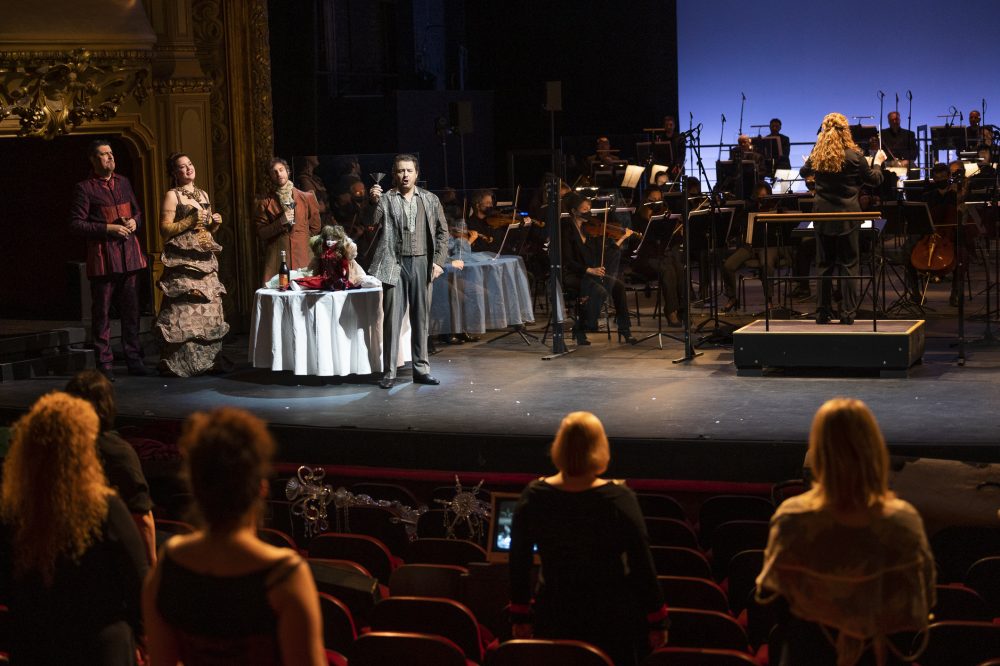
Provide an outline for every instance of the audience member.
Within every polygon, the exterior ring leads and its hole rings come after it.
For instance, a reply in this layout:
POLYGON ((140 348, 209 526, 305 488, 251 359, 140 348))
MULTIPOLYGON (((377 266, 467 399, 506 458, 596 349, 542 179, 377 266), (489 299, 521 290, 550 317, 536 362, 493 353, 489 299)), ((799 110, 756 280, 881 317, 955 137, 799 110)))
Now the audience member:
POLYGON ((65 387, 65 391, 90 403, 99 418, 99 433, 97 437, 97 452, 109 485, 116 491, 129 510, 143 539, 149 563, 155 563, 156 546, 155 535, 155 525, 152 510, 153 504, 148 485, 135 449, 114 430, 116 407, 114 387, 101 372, 94 370, 85 370, 76 374, 65 387))
POLYGON ((883 437, 872 413, 862 401, 838 397, 823 404, 812 421, 807 459, 815 480, 812 490, 786 500, 773 516, 763 569, 757 580, 760 596, 772 592, 786 601, 791 616, 781 625, 781 650, 771 656, 772 663, 788 666, 801 664, 849 666, 860 661, 883 664, 888 649, 896 650, 888 639, 893 633, 918 631, 927 627, 929 610, 935 603, 935 566, 921 518, 914 508, 888 490, 889 457, 883 437))
POLYGON ((142 541, 124 503, 107 484, 98 456, 96 443, 100 426, 98 415, 87 401, 57 391, 41 397, 15 426, 12 444, 5 460, 3 482, 0 492, 0 594, 10 610, 5 636, 9 638, 11 664, 55 664, 132 665, 136 663, 136 636, 141 634, 140 589, 148 564, 142 541))
POLYGON ((209 413, 197 413, 188 418, 180 444, 202 528, 191 534, 174 537, 165 544, 143 590, 143 614, 146 621, 149 653, 153 664, 272 664, 321 666, 326 663, 323 647, 318 593, 308 567, 296 552, 268 545, 257 537, 256 530, 262 499, 267 493, 274 442, 263 422, 245 411, 222 407, 209 413))
POLYGON ((599 478, 606 471, 611 455, 602 423, 590 412, 572 412, 564 418, 550 450, 557 474, 533 482, 522 492, 512 523, 510 567, 511 585, 511 610, 514 638, 576 639, 590 642, 608 653, 617 665, 635 664, 641 653, 664 645, 668 636, 664 627, 667 613, 656 578, 644 522, 635 494, 624 485, 599 478), (542 561, 532 617, 531 567, 535 546, 542 561))

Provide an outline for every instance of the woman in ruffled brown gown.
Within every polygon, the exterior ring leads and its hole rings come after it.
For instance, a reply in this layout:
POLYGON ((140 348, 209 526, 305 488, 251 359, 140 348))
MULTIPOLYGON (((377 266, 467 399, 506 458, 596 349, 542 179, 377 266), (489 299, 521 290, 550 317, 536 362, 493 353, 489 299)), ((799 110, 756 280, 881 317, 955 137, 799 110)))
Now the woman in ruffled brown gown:
POLYGON ((216 369, 223 338, 230 329, 224 318, 221 296, 227 292, 217 276, 218 264, 217 255, 222 249, 212 235, 222 223, 219 213, 212 213, 208 194, 195 186, 196 169, 187 155, 176 153, 168 157, 168 169, 175 187, 166 193, 161 210, 160 231, 164 241, 162 260, 164 271, 158 284, 163 293, 163 300, 155 328, 162 345, 159 369, 162 374, 188 377, 216 369))

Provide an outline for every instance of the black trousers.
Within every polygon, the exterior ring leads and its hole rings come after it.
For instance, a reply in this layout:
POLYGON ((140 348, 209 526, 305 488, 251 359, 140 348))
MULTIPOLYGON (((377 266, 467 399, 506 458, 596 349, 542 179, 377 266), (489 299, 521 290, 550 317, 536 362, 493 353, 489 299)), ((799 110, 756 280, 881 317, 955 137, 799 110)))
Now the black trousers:
POLYGON ((830 235, 817 233, 817 274, 820 278, 817 313, 831 313, 833 281, 832 277, 839 268, 839 274, 849 278, 841 281, 842 300, 841 317, 854 317, 857 311, 859 299, 859 282, 856 278, 859 274, 859 230, 856 228, 846 234, 830 235))

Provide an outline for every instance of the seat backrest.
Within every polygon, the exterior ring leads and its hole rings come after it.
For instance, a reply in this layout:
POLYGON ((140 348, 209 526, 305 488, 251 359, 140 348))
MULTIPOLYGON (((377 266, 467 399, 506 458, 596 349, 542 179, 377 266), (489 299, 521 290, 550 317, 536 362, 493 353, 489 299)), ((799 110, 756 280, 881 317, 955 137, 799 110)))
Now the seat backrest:
POLYGON ((399 596, 381 600, 375 607, 371 619, 371 630, 376 631, 401 631, 434 634, 443 636, 457 645, 468 659, 481 663, 483 658, 479 627, 470 610, 462 604, 453 600, 440 598, 412 597, 399 596))
POLYGON ((803 493, 808 490, 808 483, 803 479, 791 479, 778 482, 772 485, 771 490, 771 502, 776 507, 780 505, 784 500, 803 493))
POLYGON ((346 604, 335 597, 320 591, 319 596, 323 628, 324 648, 346 654, 357 637, 357 633, 352 614, 346 604))
POLYGON ((463 602, 464 578, 469 573, 467 568, 451 565, 423 564, 404 564, 393 571, 389 583, 390 596, 410 596, 439 597, 463 602))
POLYGON ((968 570, 964 579, 964 584, 978 593, 990 607, 993 617, 1000 617, 1000 555, 978 559, 968 570))
POLYGON ((443 636, 422 634, 413 632, 371 632, 359 637, 348 652, 350 666, 467 666, 467 661, 460 648, 443 636))
POLYGON ((670 609, 669 614, 670 627, 669 642, 671 647, 713 648, 734 650, 749 653, 748 637, 742 627, 729 615, 713 611, 690 609, 670 609))
POLYGON ((953 525, 942 529, 931 536, 929 540, 938 570, 938 583, 947 583, 961 581, 971 566, 977 561, 987 557, 1000 555, 1000 529, 988 527, 953 525))
POLYGON ((686 522, 668 518, 644 518, 651 545, 683 547, 694 549, 698 549, 698 542, 694 531, 686 522))
POLYGON ((338 599, 348 607, 357 625, 362 627, 368 625, 374 607, 381 597, 381 592, 377 579, 344 567, 327 564, 320 560, 307 560, 318 591, 328 594, 338 599))
POLYGON ((407 563, 447 564, 463 566, 473 562, 486 562, 488 558, 487 553, 481 546, 473 542, 464 540, 439 538, 419 538, 410 542, 405 559, 407 563))
POLYGON ((473 612, 480 625, 486 627, 495 636, 500 636, 509 631, 510 626, 506 610, 510 599, 509 567, 507 563, 487 563, 471 563, 468 568, 469 573, 465 580, 463 603, 473 612))
POLYGON ((270 528, 257 528, 257 535, 261 540, 273 546, 288 548, 298 552, 298 546, 291 537, 282 531, 270 528))
MULTIPOLYGON (((928 630, 927 648, 918 659, 921 666, 943 666, 976 665, 1000 655, 1000 625, 984 622, 945 621, 932 624, 928 630)), ((915 643, 920 641, 922 637, 916 636, 915 643)))
POLYGON ((753 520, 735 520, 720 524, 714 530, 710 538, 712 568, 716 579, 720 580, 726 575, 730 560, 740 552, 748 550, 763 550, 766 546, 770 529, 769 521, 753 520))
POLYGON ((727 568, 726 577, 728 581, 727 590, 731 609, 735 615, 744 609, 749 592, 756 587, 756 579, 763 567, 764 553, 763 549, 751 549, 738 552, 730 558, 727 568))
POLYGON ((266 500, 264 507, 263 526, 281 531, 291 537, 300 547, 304 547, 307 542, 304 531, 305 524, 303 520, 293 517, 292 507, 295 503, 285 500, 266 500))
POLYGON ((991 621, 992 615, 988 606, 981 596, 973 590, 960 584, 936 585, 936 605, 930 610, 936 621, 949 621, 953 620, 972 621, 991 621))
POLYGON ((385 508, 373 506, 350 507, 345 524, 348 532, 370 536, 380 540, 393 555, 402 558, 405 554, 409 541, 409 537, 403 523, 398 521, 394 515, 385 508))
POLYGON ((637 498, 643 517, 651 517, 672 518, 678 520, 687 521, 687 516, 682 505, 677 500, 672 497, 665 495, 646 493, 638 493, 637 498))
POLYGON ((518 639, 504 642, 491 655, 490 662, 491 666, 613 666, 611 659, 597 647, 581 641, 564 640, 518 639))
POLYGON ((642 666, 749 666, 758 664, 749 654, 734 650, 664 647, 658 649, 646 657, 642 662, 642 666))
POLYGON ((704 500, 699 510, 698 530, 703 548, 711 547, 708 540, 717 526, 726 522, 738 520, 759 520, 768 521, 774 512, 774 507, 769 499, 751 495, 717 495, 704 500))
POLYGON ((655 569, 658 575, 685 576, 709 579, 712 577, 710 564, 705 556, 699 551, 691 548, 664 546, 651 546, 650 551, 653 558, 655 569))
POLYGON ((405 506, 415 509, 419 508, 419 502, 409 489, 399 484, 371 482, 360 482, 351 485, 350 492, 356 495, 367 495, 375 500, 384 500, 390 502, 396 501, 405 506))
POLYGON ((725 592, 713 581, 698 578, 675 576, 658 576, 657 578, 666 604, 669 609, 684 608, 690 608, 715 611, 723 613, 729 613, 729 604, 725 592))
POLYGON ((377 539, 366 535, 335 533, 330 532, 318 535, 311 540, 308 549, 309 558, 324 558, 348 560, 356 562, 364 567, 382 583, 387 585, 393 568, 393 558, 386 546, 377 539))

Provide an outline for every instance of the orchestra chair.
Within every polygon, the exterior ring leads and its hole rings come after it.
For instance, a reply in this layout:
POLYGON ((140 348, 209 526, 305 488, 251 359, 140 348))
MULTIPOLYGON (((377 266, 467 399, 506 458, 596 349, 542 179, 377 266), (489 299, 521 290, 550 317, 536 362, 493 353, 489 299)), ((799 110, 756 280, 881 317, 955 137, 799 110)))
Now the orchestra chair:
POLYGON ((475 663, 466 659, 461 649, 451 641, 439 635, 431 635, 412 632, 378 631, 362 635, 355 641, 348 653, 350 666, 385 666, 389 664, 396 666, 470 666, 475 663))
POLYGON ((724 587, 727 593, 730 604, 730 610, 737 616, 745 607, 745 603, 748 595, 755 590, 757 577, 762 571, 764 559, 764 549, 750 549, 736 553, 730 560, 727 566, 725 583, 724 587))
POLYGON ((692 549, 699 549, 698 540, 693 529, 687 522, 669 518, 644 518, 651 545, 681 547, 692 549))
POLYGON ((697 550, 684 547, 660 546, 651 546, 650 551, 653 558, 655 570, 658 575, 683 576, 707 579, 712 579, 711 566, 704 554, 697 550))
POLYGON ((324 644, 325 649, 334 651, 346 655, 350 650, 353 643, 357 637, 357 632, 353 617, 348 606, 332 595, 320 591, 319 596, 324 644))
POLYGON ((992 556, 980 559, 971 565, 964 577, 964 584, 978 593, 988 604, 992 617, 1000 617, 1000 556, 992 556))
POLYGON ((713 581, 699 578, 676 576, 668 576, 658 575, 657 580, 668 609, 687 608, 729 613, 729 603, 725 592, 713 581))
POLYGON ((479 625, 472 613, 465 605, 450 599, 439 598, 395 596, 383 599, 376 604, 371 617, 371 628, 373 632, 388 631, 426 633, 440 635, 457 645, 467 659, 479 664, 483 663, 484 652, 479 625))
POLYGON ((643 516, 648 517, 671 518, 687 522, 688 520, 683 507, 675 498, 667 495, 648 493, 637 493, 636 496, 643 516))
POLYGON ((345 566, 345 563, 319 559, 309 559, 307 562, 316 585, 318 592, 328 594, 343 603, 349 610, 356 627, 364 627, 368 625, 375 605, 384 595, 377 579, 349 566, 345 566))
POLYGON ((583 641, 567 640, 517 639, 502 643, 490 656, 489 666, 614 666, 609 656, 597 647, 583 641))
POLYGON ((715 578, 721 581, 726 574, 732 558, 742 551, 751 550, 762 550, 766 547, 770 531, 770 521, 758 520, 734 520, 718 525, 713 531, 707 544, 710 548, 710 557, 715 578))
POLYGON ((382 500, 390 502, 398 502, 402 505, 415 509, 419 507, 420 503, 409 489, 399 484, 371 482, 360 482, 350 485, 349 491, 355 495, 367 495, 374 500, 382 500))
POLYGON ((670 624, 669 633, 669 643, 670 647, 709 648, 733 650, 749 654, 750 650, 749 641, 746 633, 733 617, 722 612, 695 609, 671 608, 668 616, 670 624))
POLYGON ((641 662, 641 666, 758 666, 758 662, 749 655, 739 651, 722 649, 663 647, 654 651, 641 662))
POLYGON ((448 564, 462 566, 475 562, 485 562, 489 559, 486 550, 476 543, 467 540, 436 538, 419 538, 410 542, 405 559, 406 563, 423 564, 448 564))
POLYGON ((707 541, 714 529, 722 523, 737 520, 769 520, 774 512, 774 505, 766 498, 753 495, 717 495, 706 499, 700 506, 697 527, 703 546, 708 547, 707 541))
MULTIPOLYGON (((1000 654, 1000 625, 989 622, 945 621, 931 624, 928 630, 926 650, 916 659, 920 666, 974 666, 995 658, 1000 654)), ((920 634, 914 638, 913 649, 918 649, 924 640, 920 634)))
POLYGON ((992 620, 993 616, 987 603, 977 592, 961 584, 935 585, 936 597, 936 604, 930 611, 936 621, 980 621, 987 622, 992 620))
POLYGON ((463 602, 465 578, 468 574, 468 569, 460 566, 432 564, 403 564, 392 572, 389 582, 389 596, 403 596, 438 597, 463 602))
POLYGON ((961 581, 971 566, 980 559, 993 556, 1000 556, 1000 528, 960 525, 951 525, 940 530, 929 537, 930 544, 938 571, 938 582, 942 584, 961 581))
POLYGON ((310 542, 307 552, 309 559, 322 558, 354 561, 361 565, 383 584, 387 585, 392 571, 400 562, 396 560, 382 542, 375 538, 366 535, 329 532, 318 535, 310 542))

